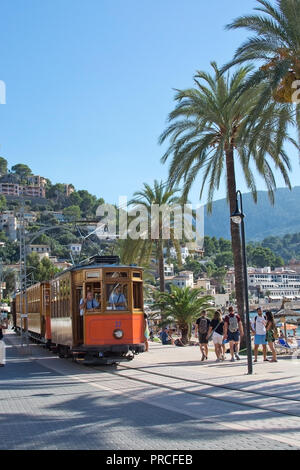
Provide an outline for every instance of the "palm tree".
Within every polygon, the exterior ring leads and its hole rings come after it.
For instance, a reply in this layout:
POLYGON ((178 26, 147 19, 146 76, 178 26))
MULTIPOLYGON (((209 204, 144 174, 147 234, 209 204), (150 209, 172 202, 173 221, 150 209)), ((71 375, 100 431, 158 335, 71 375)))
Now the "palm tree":
MULTIPOLYGON (((255 9, 259 14, 242 16, 234 20, 231 24, 227 25, 227 29, 246 29, 255 34, 246 40, 237 50, 232 61, 224 67, 223 71, 234 65, 249 62, 259 64, 259 68, 250 76, 244 87, 248 88, 263 82, 265 85, 253 117, 255 119, 264 105, 273 98, 280 103, 292 103, 299 95, 295 88, 299 88, 295 82, 300 79, 300 0, 278 0, 273 4, 266 0, 257 0, 258 5, 255 9)), ((297 125, 300 132, 300 107, 298 102, 296 108, 297 125)))
MULTIPOLYGON (((169 240, 165 240, 163 236, 164 220, 160 216, 157 231, 158 235, 156 239, 151 239, 151 223, 153 231, 153 224, 151 221, 151 210, 153 205, 157 205, 161 207, 165 205, 169 206, 181 204, 181 198, 175 195, 180 191, 175 188, 171 189, 161 182, 155 180, 153 187, 145 183, 143 190, 135 192, 131 201, 129 201, 129 205, 138 206, 143 206, 146 210, 147 216, 148 234, 144 239, 143 234, 137 239, 128 238, 120 241, 120 253, 122 261, 125 263, 139 262, 137 264, 149 266, 153 254, 158 263, 160 283, 160 290, 162 293, 165 289, 164 260, 164 247, 169 244, 169 240)), ((176 252, 179 265, 181 266, 181 262, 180 241, 174 237, 174 229, 171 224, 170 233, 171 240, 176 252)))
POLYGON ((212 309, 210 302, 213 298, 207 295, 203 296, 201 289, 193 289, 189 287, 184 288, 180 288, 176 286, 171 286, 171 293, 166 292, 160 293, 155 304, 153 306, 156 310, 158 307, 161 311, 162 325, 167 324, 171 322, 175 322, 180 330, 182 336, 181 340, 184 345, 188 343, 189 332, 192 324, 199 316, 202 310, 212 309))
MULTIPOLYGON (((292 120, 286 107, 273 103, 264 107, 259 119, 252 127, 248 128, 248 117, 257 104, 259 87, 249 89, 237 96, 236 92, 247 80, 251 71, 249 66, 238 68, 231 78, 221 74, 216 64, 212 63, 214 76, 204 72, 196 72, 194 88, 176 92, 177 105, 169 116, 170 124, 160 137, 160 144, 170 138, 170 145, 162 159, 163 164, 172 156, 169 172, 170 185, 177 184, 183 181, 183 196, 186 198, 197 176, 202 172, 202 185, 199 198, 203 195, 204 188, 208 186, 208 211, 212 211, 212 203, 215 192, 219 187, 225 172, 225 177, 230 214, 234 212, 236 205, 236 166, 238 161, 242 168, 247 185, 251 192, 256 203, 257 195, 254 174, 250 166, 254 167, 265 182, 272 202, 274 201, 274 192, 276 184, 272 168, 272 162, 284 177, 286 185, 291 188, 288 173, 290 169, 289 159, 283 148, 285 141, 289 141, 296 145, 293 139, 289 138, 287 131, 288 122, 292 120)), ((231 235, 234 260, 237 303, 239 313, 244 319, 244 288, 240 233, 237 225, 231 222, 231 235)))

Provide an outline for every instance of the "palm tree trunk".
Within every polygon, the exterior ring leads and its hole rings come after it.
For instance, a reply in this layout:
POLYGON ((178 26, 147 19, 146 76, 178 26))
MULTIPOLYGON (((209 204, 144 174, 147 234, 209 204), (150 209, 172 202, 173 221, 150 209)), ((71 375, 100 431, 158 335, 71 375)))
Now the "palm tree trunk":
POLYGON ((185 326, 180 328, 181 330, 181 340, 184 345, 188 344, 189 340, 189 329, 188 325, 185 326))
POLYGON ((164 241, 160 240, 158 242, 158 258, 159 268, 160 288, 160 292, 165 292, 165 283, 164 264, 163 244, 163 242, 164 241))
MULTIPOLYGON (((243 264, 240 231, 239 225, 234 223, 230 220, 230 225, 233 256, 234 260, 235 280, 236 299, 238 312, 241 318, 245 330, 245 324, 244 307, 245 303, 244 286, 243 264)), ((234 152, 232 144, 226 152, 227 183, 229 203, 230 207, 230 215, 236 210, 236 185, 234 161, 234 152)))

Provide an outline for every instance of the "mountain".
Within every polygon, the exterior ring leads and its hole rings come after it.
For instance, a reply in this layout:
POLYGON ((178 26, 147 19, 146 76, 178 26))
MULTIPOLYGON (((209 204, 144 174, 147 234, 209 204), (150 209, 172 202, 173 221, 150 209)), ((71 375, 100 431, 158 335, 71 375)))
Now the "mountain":
MULTIPOLYGON (((247 241, 261 241, 269 236, 280 236, 293 233, 300 232, 300 186, 296 186, 291 191, 285 188, 278 188, 275 194, 275 203, 273 207, 269 200, 267 191, 258 191, 258 203, 254 204, 251 193, 243 194, 243 208, 245 216, 245 229, 247 241)), ((230 229, 229 220, 230 216, 229 207, 226 198, 213 202, 213 213, 209 216, 205 210, 205 235, 214 236, 218 238, 222 237, 226 239, 230 239, 230 229)))

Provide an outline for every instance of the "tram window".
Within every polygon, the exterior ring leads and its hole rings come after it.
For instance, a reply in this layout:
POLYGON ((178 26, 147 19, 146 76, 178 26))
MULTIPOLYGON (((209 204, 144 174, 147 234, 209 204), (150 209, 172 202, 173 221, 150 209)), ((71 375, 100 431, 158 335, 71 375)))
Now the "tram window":
POLYGON ((143 307, 142 285, 142 283, 138 282, 133 282, 133 308, 138 309, 142 309, 143 307))
POLYGON ((141 279, 141 273, 139 272, 133 272, 133 276, 134 278, 138 278, 141 279))
POLYGON ((87 295, 88 292, 92 292, 93 296, 93 300, 94 299, 98 302, 99 306, 93 308, 94 310, 98 310, 101 309, 101 283, 99 282, 92 283, 90 282, 86 284, 85 294, 87 295))
POLYGON ((126 284, 114 283, 116 284, 106 284, 106 298, 107 310, 128 310, 128 285, 126 284))
POLYGON ((114 271, 116 272, 107 272, 106 275, 107 278, 127 278, 128 276, 127 277, 127 272, 120 272, 114 271))

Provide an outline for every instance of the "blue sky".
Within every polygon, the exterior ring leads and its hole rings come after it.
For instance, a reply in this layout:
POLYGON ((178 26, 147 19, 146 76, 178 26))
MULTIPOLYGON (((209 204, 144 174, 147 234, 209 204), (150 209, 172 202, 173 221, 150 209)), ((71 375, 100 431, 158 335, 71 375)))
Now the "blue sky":
MULTIPOLYGON (((251 12, 256 2, 252 0, 141 0, 5 0, 1 2, 0 53, 0 80, 5 81, 7 89, 7 104, 0 106, 0 155, 6 158, 11 166, 17 163, 27 163, 33 172, 50 178, 52 182, 73 183, 77 189, 86 189, 109 202, 117 202, 119 195, 131 196, 134 191, 140 189, 143 182, 152 183, 154 179, 167 180, 167 167, 160 164, 163 148, 158 145, 158 137, 165 127, 168 113, 173 109, 174 88, 191 87, 193 75, 197 69, 208 70, 212 59, 221 65, 229 60, 240 43, 246 37, 246 33, 225 31, 224 26, 237 16, 251 12)), ((290 154, 293 164, 292 183, 297 186, 300 175, 298 156, 290 154)), ((191 200, 196 203, 200 187, 197 183, 191 194, 191 200)), ((225 197, 225 186, 216 194, 216 198, 225 197)), ((244 191, 244 184, 238 174, 238 186, 244 191)), ((284 186, 279 177, 277 186, 284 186)), ((259 189, 263 189, 263 184, 259 181, 259 189)))

